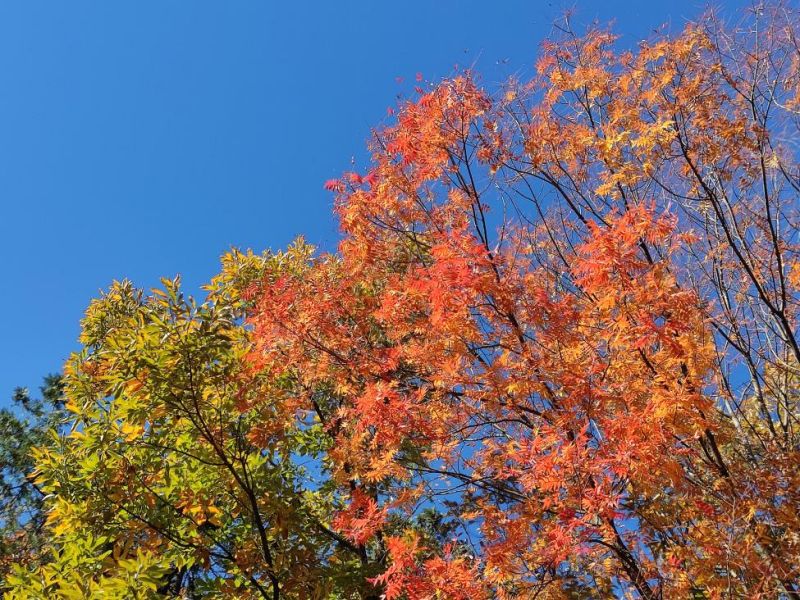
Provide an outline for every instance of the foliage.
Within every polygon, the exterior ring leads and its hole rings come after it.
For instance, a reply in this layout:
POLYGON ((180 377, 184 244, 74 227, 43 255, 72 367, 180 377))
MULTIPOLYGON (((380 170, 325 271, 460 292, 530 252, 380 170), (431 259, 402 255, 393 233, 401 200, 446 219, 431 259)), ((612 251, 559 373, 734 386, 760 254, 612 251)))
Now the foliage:
POLYGON ((237 287, 241 278, 303 260, 307 250, 301 245, 283 255, 265 257, 237 254, 227 257, 224 272, 211 284, 208 302, 200 305, 182 295, 177 280, 164 280, 164 288, 147 297, 128 282, 117 283, 88 309, 81 337, 85 349, 70 360, 65 369, 67 407, 74 415, 73 429, 54 444, 36 450, 37 484, 53 497, 48 518, 57 546, 53 563, 35 575, 18 574, 20 598, 38 584, 41 597, 94 597, 95 589, 114 597, 149 597, 157 593, 198 595, 236 593, 241 597, 275 597, 278 589, 292 597, 333 597, 339 589, 369 588, 360 572, 370 566, 367 554, 330 529, 330 518, 338 500, 331 486, 319 480, 326 467, 319 457, 329 443, 287 397, 285 382, 249 375, 242 358, 248 349, 248 331, 240 325, 244 302, 237 287), (146 593, 142 581, 151 581, 152 593, 146 593))
POLYGON ((25 565, 36 565, 42 560, 46 537, 43 532, 44 516, 42 510, 43 494, 28 477, 34 467, 31 449, 47 443, 52 431, 57 429, 66 416, 63 403, 61 376, 49 375, 44 378, 40 399, 32 398, 27 388, 17 388, 12 396, 13 407, 0 409, 0 590, 5 587, 4 581, 12 564, 25 565))
POLYGON ((18 568, 15 592, 38 584, 48 598, 109 588, 150 594, 130 583, 132 571, 159 582, 152 594, 245 597, 528 598, 800 598, 799 410, 800 178, 793 140, 797 133, 800 74, 796 17, 782 5, 754 9, 740 27, 725 27, 711 14, 673 38, 662 34, 630 53, 616 50, 614 35, 597 27, 580 36, 564 25, 560 36, 545 45, 531 81, 512 80, 492 96, 469 71, 419 89, 374 136, 370 168, 329 182, 344 237, 336 253, 318 255, 301 241, 281 255, 230 254, 203 304, 182 298, 176 280, 147 297, 125 282, 91 305, 83 323, 82 352, 71 359, 64 377, 74 424, 70 434, 37 451, 37 483, 48 493, 55 562, 38 570, 18 568))

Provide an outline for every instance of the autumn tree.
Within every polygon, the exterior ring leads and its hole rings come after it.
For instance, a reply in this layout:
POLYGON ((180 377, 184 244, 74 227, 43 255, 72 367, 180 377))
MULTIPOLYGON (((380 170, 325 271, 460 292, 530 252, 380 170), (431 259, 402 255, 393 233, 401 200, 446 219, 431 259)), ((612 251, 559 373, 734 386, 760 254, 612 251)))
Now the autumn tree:
POLYGON ((543 48, 534 74, 487 91, 471 71, 419 87, 375 133, 368 167, 325 184, 334 194, 343 238, 336 253, 317 254, 302 243, 274 256, 231 254, 202 304, 183 298, 175 281, 149 296, 120 283, 90 307, 83 325, 83 351, 67 364, 66 393, 75 420, 70 433, 37 453, 37 483, 50 494, 53 562, 45 569, 18 569, 11 598, 106 593, 114 597, 278 597, 495 598, 800 598, 799 417, 800 177, 795 146, 800 102, 800 50, 796 15, 777 3, 749 11, 738 26, 725 25, 711 13, 674 36, 661 34, 630 51, 602 27, 575 34, 567 21, 543 48))
POLYGON ((338 481, 351 481, 351 505, 337 520, 345 535, 389 551, 389 567, 378 579, 388 598, 563 597, 800 597, 798 531, 798 241, 800 176, 795 149, 800 59, 796 16, 778 4, 752 10, 741 25, 727 28, 712 14, 673 37, 661 35, 632 51, 618 51, 613 33, 597 28, 579 36, 566 25, 544 46, 535 75, 490 94, 469 71, 424 88, 397 109, 395 121, 375 132, 370 167, 327 184, 335 193, 344 238, 336 255, 319 257, 310 269, 265 286, 251 315, 257 346, 252 358, 260 371, 289 378, 298 394, 327 394, 329 408, 318 412, 320 421, 339 441, 332 453, 338 481), (452 549, 437 552, 413 533, 388 536, 383 528, 392 515, 446 502, 460 526, 452 549))
POLYGON ((67 407, 75 416, 71 429, 55 443, 37 450, 37 485, 52 496, 48 515, 53 538, 51 562, 35 572, 18 569, 9 598, 134 597, 201 597, 233 595, 243 598, 330 598, 342 591, 373 590, 365 576, 376 574, 364 549, 334 531, 331 522, 337 503, 328 483, 315 476, 331 440, 315 424, 298 416, 295 404, 286 399, 284 382, 250 375, 241 359, 248 349, 247 332, 240 324, 246 302, 240 297, 240 280, 300 261, 307 251, 301 245, 272 258, 237 253, 227 257, 224 271, 210 286, 209 301, 201 305, 182 295, 177 280, 164 280, 164 287, 147 296, 128 282, 116 283, 88 309, 80 339, 86 348, 70 360, 65 371, 67 407))

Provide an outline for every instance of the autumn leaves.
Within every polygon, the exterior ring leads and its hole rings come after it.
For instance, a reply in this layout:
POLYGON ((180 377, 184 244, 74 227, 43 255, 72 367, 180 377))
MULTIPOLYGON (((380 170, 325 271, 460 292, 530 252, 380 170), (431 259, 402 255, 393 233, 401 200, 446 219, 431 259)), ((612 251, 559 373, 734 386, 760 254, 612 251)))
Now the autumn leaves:
POLYGON ((282 254, 228 254, 202 305, 183 297, 176 281, 147 297, 126 283, 116 285, 87 311, 80 352, 66 370, 71 432, 40 452, 37 480, 51 500, 52 561, 38 572, 19 570, 10 598, 34 592, 61 598, 124 583, 137 567, 158 583, 143 598, 178 590, 235 597, 564 598, 796 597, 798 593, 797 401, 798 218, 796 158, 784 132, 795 131, 795 20, 777 9, 752 15, 760 26, 730 31, 709 17, 672 38, 661 36, 631 52, 619 52, 612 35, 599 29, 547 43, 531 80, 510 80, 494 95, 470 72, 421 88, 374 137, 370 168, 329 182, 343 236, 337 253, 321 256, 301 241, 282 254), (65 575, 64 560, 86 576, 78 581, 65 575))

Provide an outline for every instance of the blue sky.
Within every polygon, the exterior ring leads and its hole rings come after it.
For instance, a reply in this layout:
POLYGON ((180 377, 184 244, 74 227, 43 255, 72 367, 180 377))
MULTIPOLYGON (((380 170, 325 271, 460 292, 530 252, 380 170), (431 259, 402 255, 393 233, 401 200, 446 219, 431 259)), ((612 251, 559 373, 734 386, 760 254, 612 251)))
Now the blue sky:
MULTIPOLYGON (((129 278, 142 287, 156 286, 159 277, 181 273, 190 291, 207 281, 218 268, 218 258, 228 247, 281 248, 299 234, 328 250, 336 245, 337 229, 323 182, 355 164, 364 165, 364 142, 400 92, 406 89, 418 71, 431 81, 451 73, 454 65, 475 65, 487 87, 513 73, 530 71, 539 46, 564 8, 574 8, 576 23, 614 20, 625 44, 633 44, 667 21, 676 29, 706 6, 700 1, 643 2, 634 0, 516 1, 303 2, 168 0, 149 1, 9 0, 0 4, 0 236, 3 260, 0 266, 0 404, 5 403, 16 385, 37 387, 43 374, 56 371, 76 345, 80 318, 88 302, 114 279, 129 278)), ((727 0, 726 9, 745 2, 727 0)))

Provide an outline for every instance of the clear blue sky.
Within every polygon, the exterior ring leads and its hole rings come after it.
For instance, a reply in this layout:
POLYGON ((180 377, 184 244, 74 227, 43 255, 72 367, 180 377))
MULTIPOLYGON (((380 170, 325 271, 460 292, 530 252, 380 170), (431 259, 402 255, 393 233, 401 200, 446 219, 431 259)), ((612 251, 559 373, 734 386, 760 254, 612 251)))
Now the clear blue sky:
MULTIPOLYGON (((624 43, 631 45, 668 20, 674 30, 703 10, 699 1, 643 2, 639 0, 412 1, 308 2, 164 0, 152 1, 9 0, 0 4, 0 235, 3 259, 0 268, 0 405, 17 385, 37 387, 43 374, 56 371, 76 345, 79 320, 88 302, 114 279, 128 277, 140 286, 151 287, 162 277, 181 273, 189 289, 196 289, 217 271, 219 255, 229 247, 282 248, 300 233, 323 248, 333 248, 338 238, 329 196, 322 183, 349 167, 352 156, 363 166, 365 140, 404 86, 397 85, 397 76, 411 82, 418 71, 431 81, 451 73, 454 64, 475 65, 487 85, 533 65, 539 44, 566 7, 576 8, 576 22, 615 20, 624 43)), ((727 0, 726 8, 744 3, 727 0)))

